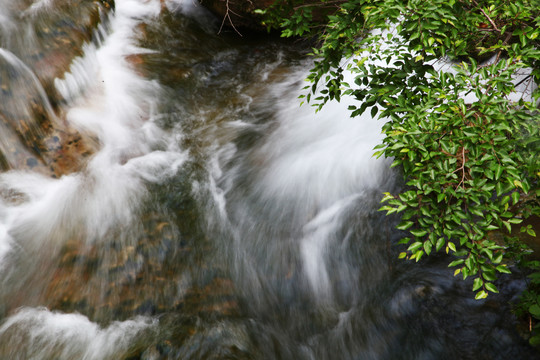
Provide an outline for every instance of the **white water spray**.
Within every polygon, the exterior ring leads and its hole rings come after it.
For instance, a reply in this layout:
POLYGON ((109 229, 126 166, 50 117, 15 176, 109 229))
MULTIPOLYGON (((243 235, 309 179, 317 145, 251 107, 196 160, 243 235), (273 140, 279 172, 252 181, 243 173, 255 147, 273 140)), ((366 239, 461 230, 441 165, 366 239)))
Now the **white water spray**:
MULTIPOLYGON (((54 83, 67 103, 67 121, 80 132, 87 133, 99 143, 100 147, 81 171, 54 179, 32 172, 10 171, 0 175, 0 247, 0 266, 3 297, 9 297, 11 292, 24 291, 19 284, 31 283, 39 293, 41 270, 48 271, 48 261, 52 261, 66 242, 73 240, 91 245, 110 240, 113 232, 120 235, 112 237, 124 247, 137 240, 141 230, 140 215, 148 194, 147 187, 149 183, 161 183, 175 176, 187 157, 179 148, 175 139, 163 133, 155 123, 160 90, 157 84, 138 75, 126 57, 146 52, 135 45, 136 28, 141 22, 156 17, 161 9, 159 1, 140 2, 135 0, 116 1, 116 10, 106 28, 97 29, 104 36, 100 44, 85 44, 84 56, 75 60, 68 74, 54 83)), ((10 62, 14 61, 8 52, 2 51, 1 55, 10 62)))
POLYGON ((388 169, 390 162, 372 157, 374 146, 381 142, 382 136, 381 131, 382 121, 377 121, 367 114, 354 118, 350 118, 350 111, 346 109, 353 99, 342 99, 341 103, 329 101, 320 112, 315 114, 314 109, 308 106, 298 107, 295 97, 291 96, 292 101, 281 101, 279 114, 280 126, 260 151, 267 161, 257 190, 267 199, 277 199, 284 204, 292 204, 294 216, 304 224, 300 241, 300 249, 304 270, 314 292, 320 298, 331 299, 331 286, 328 273, 340 271, 329 267, 329 257, 337 255, 331 253, 330 248, 342 240, 334 234, 342 225, 347 209, 356 202, 362 202, 364 198, 382 186, 389 186, 392 182, 388 169))
POLYGON ((156 321, 142 317, 122 322, 115 322, 104 329, 84 316, 77 314, 66 314, 49 311, 43 308, 34 309, 28 308, 23 308, 4 322, 0 328, 0 336, 3 340, 0 346, 0 354, 2 358, 15 360, 38 359, 48 359, 69 360, 73 359, 90 360, 118 359, 122 358, 128 354, 134 340, 146 332, 151 331, 156 326, 156 321))

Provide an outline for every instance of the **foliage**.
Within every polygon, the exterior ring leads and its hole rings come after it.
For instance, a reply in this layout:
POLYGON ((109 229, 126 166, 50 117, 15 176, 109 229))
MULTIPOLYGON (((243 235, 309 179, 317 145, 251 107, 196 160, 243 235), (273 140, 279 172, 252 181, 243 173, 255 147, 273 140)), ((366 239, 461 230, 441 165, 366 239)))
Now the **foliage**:
MULTIPOLYGON (((402 168, 407 186, 400 194, 385 193, 381 210, 402 215, 398 228, 410 234, 400 242, 406 246, 400 257, 418 261, 424 256, 441 250, 455 256, 448 266, 457 268, 453 274, 472 279, 476 299, 486 298, 489 292, 498 292, 494 283, 498 273, 509 273, 509 264, 521 263, 528 250, 516 236, 515 227, 527 217, 540 214, 540 132, 539 91, 535 85, 540 83, 540 1, 533 0, 352 0, 342 3, 337 11, 327 17, 323 27, 311 20, 317 4, 311 5, 301 0, 279 1, 268 12, 267 25, 284 27, 282 36, 317 35, 320 44, 313 51, 316 60, 309 76, 311 83, 306 99, 320 109, 327 101, 347 95, 358 99, 358 106, 350 106, 351 116, 357 116, 367 110, 386 121, 383 127, 385 138, 376 149, 376 155, 395 159, 392 165, 402 168), (344 81, 345 70, 354 73, 354 83, 344 81), (531 91, 525 94, 515 90, 525 86, 531 91), (493 233, 506 234, 498 237, 493 233)), ((540 302, 527 306, 533 317, 540 319, 540 302)), ((534 230, 528 226, 522 230, 535 237, 534 230)), ((540 300, 532 288, 530 299, 540 300)), ((530 276, 540 278, 540 271, 530 276)), ((330 0, 319 3, 329 5, 330 0)))
POLYGON ((527 264, 529 268, 534 268, 536 271, 532 273, 528 276, 529 286, 523 293, 521 297, 520 302, 516 305, 515 310, 516 315, 520 317, 527 317, 529 321, 529 331, 531 332, 530 343, 536 346, 540 346, 540 261, 532 261, 527 264))

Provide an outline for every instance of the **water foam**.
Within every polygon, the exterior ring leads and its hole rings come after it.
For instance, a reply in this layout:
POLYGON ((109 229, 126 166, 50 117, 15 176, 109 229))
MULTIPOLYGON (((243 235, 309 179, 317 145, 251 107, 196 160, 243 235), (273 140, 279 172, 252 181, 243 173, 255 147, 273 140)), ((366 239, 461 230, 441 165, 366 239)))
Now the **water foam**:
POLYGON ((56 359, 60 360, 77 359, 85 360, 112 359, 122 358, 128 354, 131 349, 136 338, 145 335, 152 331, 157 321, 145 317, 141 317, 121 322, 115 322, 104 329, 81 314, 68 314, 48 311, 44 308, 24 308, 8 318, 0 327, 0 354, 2 358, 17 359, 56 359))
MULTIPOLYGON (((156 108, 159 97, 159 88, 157 84, 138 75, 126 58, 130 55, 148 52, 135 44, 136 27, 146 19, 156 18, 161 9, 159 1, 142 2, 134 0, 116 1, 116 10, 109 23, 108 34, 101 44, 86 44, 85 55, 74 62, 68 74, 54 83, 67 102, 67 120, 80 131, 91 133, 101 145, 99 152, 92 157, 83 171, 56 179, 52 179, 30 172, 13 171, 0 175, 0 187, 3 192, 17 194, 17 201, 5 200, 4 214, 0 214, 0 225, 5 228, 4 235, 0 242, 3 253, 13 240, 26 250, 38 251, 41 247, 60 244, 71 235, 91 241, 99 241, 107 232, 116 227, 123 229, 131 226, 145 197, 147 182, 160 183, 174 175, 186 159, 186 155, 179 150, 176 142, 166 136, 153 121, 158 116, 156 108)), ((103 26, 99 31, 105 33, 103 26)), ((4 57, 10 58, 3 52, 4 57)))
POLYGON ((266 197, 296 199, 300 202, 312 199, 314 207, 325 208, 343 198, 368 188, 375 188, 384 182, 385 170, 389 165, 384 160, 373 158, 373 147, 381 141, 382 137, 381 131, 382 121, 376 121, 367 114, 354 118, 350 118, 350 112, 347 108, 353 101, 344 97, 340 103, 334 101, 326 104, 320 112, 316 113, 312 107, 306 106, 298 107, 298 101, 291 95, 292 101, 284 101, 279 104, 278 116, 281 125, 259 151, 267 164, 261 179, 260 190, 266 197))
MULTIPOLYGON (((234 239, 232 256, 239 281, 248 281, 245 287, 254 289, 249 296, 261 301, 262 306, 268 305, 258 289, 263 287, 284 301, 305 296, 320 304, 332 303, 337 297, 351 297, 359 291, 346 286, 357 280, 361 265, 348 252, 370 247, 374 231, 367 220, 377 208, 382 188, 389 189, 394 183, 389 159, 373 157, 374 148, 383 138, 381 131, 384 121, 372 118, 368 112, 360 117, 351 118, 348 108, 356 100, 345 97, 339 102, 328 102, 319 113, 309 106, 299 106, 298 98, 307 71, 304 65, 299 71, 293 69, 270 87, 270 91, 251 105, 255 113, 269 109, 273 110, 275 123, 260 129, 263 134, 254 147, 247 152, 232 145, 219 151, 219 168, 211 174, 217 178, 218 188, 212 190, 214 199, 221 210, 222 220, 234 239)), ((259 132, 254 125, 253 132, 259 132)))

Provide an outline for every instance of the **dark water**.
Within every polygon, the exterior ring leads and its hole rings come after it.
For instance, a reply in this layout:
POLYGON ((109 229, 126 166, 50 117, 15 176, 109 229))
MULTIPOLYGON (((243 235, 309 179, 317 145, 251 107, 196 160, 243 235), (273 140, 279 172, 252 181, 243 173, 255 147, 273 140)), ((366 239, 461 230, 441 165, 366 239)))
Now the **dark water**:
POLYGON ((329 105, 318 114, 298 101, 309 64, 302 45, 264 36, 238 38, 233 32, 216 36, 221 22, 187 1, 116 0, 116 11, 109 14, 106 6, 83 2, 88 10, 73 11, 60 0, 34 2, 2 0, 0 14, 0 67, 4 102, 0 140, 4 171, 0 176, 0 359, 539 359, 539 355, 518 335, 518 324, 508 308, 525 285, 518 276, 501 278, 501 294, 475 302, 469 284, 453 277, 443 253, 414 265, 397 259, 395 220, 377 212, 382 192, 400 187, 399 175, 389 169, 389 162, 372 158, 372 148, 381 140, 380 123, 368 117, 349 119, 346 103, 329 105), (39 43, 44 59, 57 59, 68 50, 48 46, 71 33, 83 14, 100 15, 89 34, 72 43, 74 59, 55 72, 28 54, 26 44, 39 43), (72 151, 79 159, 60 168, 54 160, 72 151), (56 29, 63 10, 66 18, 61 35, 44 29, 56 29), (74 149, 66 145, 74 138, 87 145, 74 149), (27 123, 31 136, 16 126, 21 119, 27 123), (25 101, 11 99, 7 93, 26 94, 25 101), (55 135, 60 145, 50 151, 55 135))

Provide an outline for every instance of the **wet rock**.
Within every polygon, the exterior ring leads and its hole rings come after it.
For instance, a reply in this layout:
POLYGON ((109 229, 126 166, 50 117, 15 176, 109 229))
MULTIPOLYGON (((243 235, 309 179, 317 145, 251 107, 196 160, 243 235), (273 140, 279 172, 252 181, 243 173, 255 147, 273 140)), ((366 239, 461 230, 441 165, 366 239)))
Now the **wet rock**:
POLYGON ((49 308, 66 312, 76 311, 84 314, 95 321, 109 321, 113 319, 126 319, 138 315, 147 315, 151 316, 166 313, 174 309, 183 313, 210 319, 222 318, 240 313, 233 291, 234 287, 230 279, 214 266, 201 263, 207 252, 212 252, 209 247, 200 242, 182 241, 175 224, 164 219, 163 215, 158 213, 148 213, 144 218, 141 229, 127 234, 112 234, 96 244, 88 244, 82 240, 72 239, 63 246, 49 282, 43 294, 43 300, 49 308), (209 267, 204 277, 199 279, 192 276, 192 268, 209 267))
POLYGON ((62 99, 55 89, 54 79, 62 77, 68 70, 73 58, 82 55, 83 44, 96 40, 98 24, 106 22, 108 12, 115 6, 112 0, 78 0, 74 1, 56 1, 52 4, 54 12, 34 7, 29 1, 10 4, 12 13, 18 15, 15 28, 0 34, 0 39, 4 40, 2 46, 5 50, 0 57, 0 81, 2 93, 2 101, 0 105, 0 170, 16 169, 37 171, 54 178, 80 169, 85 162, 87 157, 97 150, 97 143, 91 135, 81 133, 73 128, 67 123, 61 105, 62 99))

